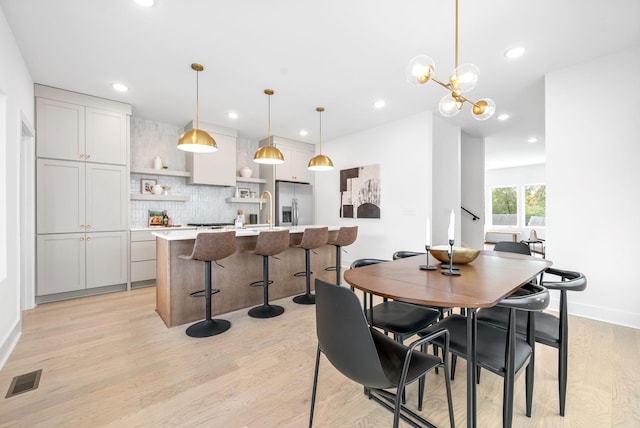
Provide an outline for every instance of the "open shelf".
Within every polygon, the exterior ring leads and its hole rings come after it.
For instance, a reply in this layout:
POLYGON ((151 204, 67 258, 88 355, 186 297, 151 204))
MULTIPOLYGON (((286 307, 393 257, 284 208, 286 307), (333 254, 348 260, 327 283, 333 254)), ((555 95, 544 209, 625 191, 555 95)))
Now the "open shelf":
POLYGON ((262 184, 266 183, 266 180, 264 179, 258 178, 254 178, 236 177, 236 181, 238 182, 253 183, 262 184))
POLYGON ((156 175, 163 176, 188 177, 191 177, 191 173, 187 171, 183 171, 164 169, 140 168, 133 168, 129 171, 134 174, 156 175))
POLYGON ((143 200, 166 201, 182 201, 180 202, 189 201, 189 195, 166 195, 144 194, 130 194, 130 200, 143 200))
POLYGON ((258 204, 260 200, 259 198, 241 198, 229 197, 224 200, 228 203, 241 203, 258 204))

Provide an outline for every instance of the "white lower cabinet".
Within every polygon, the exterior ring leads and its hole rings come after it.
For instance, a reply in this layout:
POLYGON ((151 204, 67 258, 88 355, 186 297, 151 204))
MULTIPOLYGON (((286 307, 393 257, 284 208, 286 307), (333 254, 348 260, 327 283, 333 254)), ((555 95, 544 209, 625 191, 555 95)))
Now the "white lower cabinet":
POLYGON ((130 263, 130 281, 133 282, 152 280, 156 278, 156 240, 151 231, 131 231, 130 263))
POLYGON ((98 232, 91 233, 49 234, 37 235, 37 277, 37 295, 41 296, 82 290, 98 287, 123 284, 127 284, 127 232, 98 232))

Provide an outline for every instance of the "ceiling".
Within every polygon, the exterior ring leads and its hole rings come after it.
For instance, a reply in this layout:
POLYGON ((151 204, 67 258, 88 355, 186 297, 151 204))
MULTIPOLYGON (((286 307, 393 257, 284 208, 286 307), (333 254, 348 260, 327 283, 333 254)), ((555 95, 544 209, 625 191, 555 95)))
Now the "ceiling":
MULTIPOLYGON (((271 98, 271 126, 273 135, 314 143, 318 140, 319 118, 315 108, 323 105, 322 130, 324 142, 426 110, 435 110, 445 91, 433 82, 417 87, 406 82, 404 75, 407 60, 424 52, 436 61, 436 78, 446 80, 454 66, 455 0, 320 0, 247 0, 225 1, 199 0, 157 0, 152 8, 142 8, 131 0, 0 0, 0 4, 35 82, 132 104, 134 116, 183 126, 195 117, 196 75, 189 65, 196 61, 206 68, 199 76, 200 120, 237 129, 242 138, 263 139, 267 132, 267 97, 262 90, 273 87, 275 94, 271 98), (117 93, 109 85, 118 81, 130 87, 127 93, 117 93), (387 101, 383 110, 371 106, 378 98, 387 101), (236 121, 226 118, 230 110, 240 114, 236 121), (307 138, 299 135, 301 128, 309 131, 307 138)), ((481 70, 479 85, 468 95, 472 100, 489 97, 497 103, 497 114, 483 123, 473 119, 467 105, 456 118, 444 119, 473 135, 486 137, 488 168, 544 162, 544 75, 549 72, 640 45, 640 0, 460 0, 459 15, 459 63, 474 62, 481 70), (515 61, 504 57, 505 50, 518 45, 526 47, 525 55, 515 61), (494 117, 505 112, 512 116, 502 123, 494 117), (535 145, 526 142, 533 135, 540 140, 535 145)), ((617 76, 600 76, 594 69, 594 79, 611 82, 617 76)))

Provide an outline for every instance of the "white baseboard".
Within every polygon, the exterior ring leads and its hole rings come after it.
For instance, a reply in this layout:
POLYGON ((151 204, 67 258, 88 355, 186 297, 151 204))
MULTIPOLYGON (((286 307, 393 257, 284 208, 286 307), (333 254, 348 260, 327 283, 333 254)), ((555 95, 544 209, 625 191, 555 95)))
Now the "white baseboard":
POLYGON ((16 345, 21 335, 21 319, 18 320, 13 327, 9 332, 4 341, 0 345, 0 369, 4 368, 4 365, 8 359, 16 345))
POLYGON ((569 310, 570 314, 579 316, 595 320, 633 328, 640 329, 640 313, 635 313, 626 311, 622 311, 618 308, 608 308, 585 304, 569 302, 569 310))

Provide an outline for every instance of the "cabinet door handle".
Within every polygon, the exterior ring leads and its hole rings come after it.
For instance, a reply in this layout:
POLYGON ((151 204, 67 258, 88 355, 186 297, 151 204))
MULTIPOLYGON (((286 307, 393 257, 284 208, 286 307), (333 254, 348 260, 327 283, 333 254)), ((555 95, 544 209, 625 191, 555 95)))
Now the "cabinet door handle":
POLYGON ((80 159, 84 158, 84 154, 83 153, 79 153, 78 156, 80 159))
POLYGON ((85 154, 86 159, 88 159, 92 156, 90 154, 85 154))
POLYGON ((79 227, 82 229, 86 228, 84 227, 86 226, 81 224, 79 227))
POLYGON ((80 238, 80 241, 84 241, 84 238, 80 238))
POLYGON ((89 229, 91 228, 91 225, 86 225, 86 228, 89 229))
POLYGON ((91 237, 87 237, 86 240, 89 241, 91 240, 91 237))

